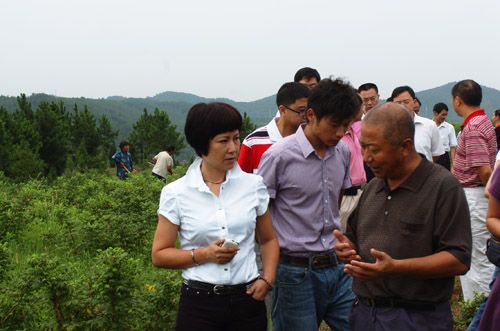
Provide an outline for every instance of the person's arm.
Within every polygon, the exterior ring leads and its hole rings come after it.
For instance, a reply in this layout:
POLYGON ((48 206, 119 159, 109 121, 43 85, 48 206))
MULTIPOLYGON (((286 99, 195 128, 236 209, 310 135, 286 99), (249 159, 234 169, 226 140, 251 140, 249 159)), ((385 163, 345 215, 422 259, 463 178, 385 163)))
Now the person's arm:
POLYGON ((477 167, 480 179, 482 183, 482 184, 486 186, 491 175, 492 171, 490 166, 480 166, 478 167, 477 167))
POLYGON ((257 216, 256 233, 259 243, 262 257, 263 269, 263 274, 261 277, 264 279, 259 279, 248 289, 247 293, 257 300, 264 300, 267 292, 271 290, 276 277, 276 273, 279 257, 279 246, 278 241, 275 235, 269 210, 268 210, 261 216, 257 216))
POLYGON ((443 144, 442 144, 441 140, 437 126, 433 124, 431 127, 431 152, 433 161, 436 162, 439 158, 441 155, 445 153, 443 144))
POLYGON ((492 176, 493 178, 493 174, 498 168, 499 163, 500 165, 500 161, 498 158, 495 163, 493 172, 492 173, 488 179, 488 180, 485 186, 484 195, 487 199, 488 198, 490 197, 489 190, 491 182, 492 176))
POLYGON ((365 280, 378 279, 376 278, 391 276, 408 276, 420 278, 439 278, 465 274, 469 268, 449 252, 443 251, 424 257, 404 259, 398 260, 394 259, 386 253, 372 248, 370 254, 376 258, 375 263, 367 263, 356 260, 352 260, 350 264, 346 264, 344 271, 350 274, 351 276, 365 280))
POLYGON ((175 245, 179 226, 172 223, 162 215, 159 215, 157 228, 154 236, 151 255, 153 264, 158 267, 162 267, 176 269, 182 269, 195 266, 199 264, 208 263, 213 263, 224 264, 232 260, 239 249, 238 247, 220 247, 224 239, 217 240, 213 242, 207 247, 202 247, 191 250, 184 250, 176 248, 175 245))
POLYGON ((487 214, 487 218, 486 223, 488 231, 493 235, 498 238, 500 238, 500 201, 494 197, 495 196, 490 195, 489 200, 487 214))
POLYGON ((456 153, 456 147, 450 147, 450 156, 451 164, 455 163, 454 162, 455 157, 456 153))

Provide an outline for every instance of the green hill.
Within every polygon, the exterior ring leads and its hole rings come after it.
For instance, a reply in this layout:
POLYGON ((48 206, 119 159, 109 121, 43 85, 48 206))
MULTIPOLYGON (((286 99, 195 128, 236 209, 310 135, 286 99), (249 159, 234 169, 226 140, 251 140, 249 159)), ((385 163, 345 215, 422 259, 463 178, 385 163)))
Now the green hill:
MULTIPOLYGON (((195 103, 202 102, 220 101, 229 103, 242 112, 246 112, 256 125, 264 125, 276 114, 275 95, 270 96, 250 102, 240 102, 225 98, 206 98, 187 93, 166 91, 152 97, 140 98, 131 98, 120 96, 111 96, 107 98, 95 99, 81 97, 77 98, 66 98, 45 94, 33 94, 29 97, 34 109, 43 101, 63 101, 69 111, 76 104, 80 110, 86 104, 90 111, 98 117, 104 114, 108 116, 114 128, 119 130, 119 139, 126 138, 131 131, 133 125, 141 115, 144 108, 152 111, 156 108, 166 111, 175 125, 182 132, 186 114, 189 108, 195 103)), ((451 100, 450 91, 455 82, 451 82, 442 86, 417 92, 417 95, 422 102, 421 115, 432 119, 432 106, 438 102, 444 102, 451 108, 451 100)), ((494 110, 500 108, 500 91, 495 89, 483 86, 483 106, 489 114, 494 110)), ((13 112, 17 108, 16 97, 0 96, 0 105, 13 112)), ((449 113, 449 121, 458 122, 462 121, 452 109, 449 113)))

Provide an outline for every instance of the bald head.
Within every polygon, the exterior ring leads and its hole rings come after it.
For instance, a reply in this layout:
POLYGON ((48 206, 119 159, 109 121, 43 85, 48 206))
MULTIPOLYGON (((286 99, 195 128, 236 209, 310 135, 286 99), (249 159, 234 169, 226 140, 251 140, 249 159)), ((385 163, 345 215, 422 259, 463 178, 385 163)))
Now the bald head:
POLYGON ((367 125, 380 126, 383 130, 383 136, 388 143, 395 146, 401 144, 405 139, 409 138, 414 141, 415 128, 413 118, 409 111, 403 106, 396 103, 388 102, 374 108, 363 118, 363 125, 367 125))

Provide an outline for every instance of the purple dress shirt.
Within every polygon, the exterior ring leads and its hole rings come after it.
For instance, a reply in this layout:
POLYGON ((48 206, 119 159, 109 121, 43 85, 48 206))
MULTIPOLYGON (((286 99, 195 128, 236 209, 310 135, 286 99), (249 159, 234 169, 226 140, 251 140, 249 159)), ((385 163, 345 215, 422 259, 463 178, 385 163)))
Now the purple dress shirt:
POLYGON ((340 220, 338 206, 339 195, 340 191, 351 186, 351 180, 349 174, 350 153, 348 148, 341 140, 336 147, 330 147, 323 158, 319 157, 305 135, 303 130, 300 126, 296 133, 276 143, 266 151, 262 157, 258 172, 263 177, 271 199, 270 208, 274 228, 279 241, 281 252, 288 255, 305 256, 331 250, 335 242, 335 238, 332 233, 334 229, 340 229, 340 220))

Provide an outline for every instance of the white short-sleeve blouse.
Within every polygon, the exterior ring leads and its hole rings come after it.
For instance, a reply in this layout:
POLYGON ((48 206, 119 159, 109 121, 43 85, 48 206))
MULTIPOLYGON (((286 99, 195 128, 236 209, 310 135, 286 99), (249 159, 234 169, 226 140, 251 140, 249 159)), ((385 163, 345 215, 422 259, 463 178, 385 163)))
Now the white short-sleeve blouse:
POLYGON ((215 240, 222 239, 232 239, 238 242, 240 249, 232 261, 226 264, 206 263, 185 269, 182 274, 184 279, 194 280, 217 284, 237 284, 249 282, 258 276, 254 248, 256 220, 257 216, 263 215, 267 209, 269 201, 267 190, 260 176, 243 172, 235 161, 235 167, 227 173, 225 182, 221 184, 221 190, 219 196, 213 194, 203 180, 200 169, 201 159, 197 158, 189 168, 185 176, 167 185, 162 189, 158 213, 168 219, 172 223, 179 226, 180 249, 189 250, 193 248, 206 247, 215 240))

